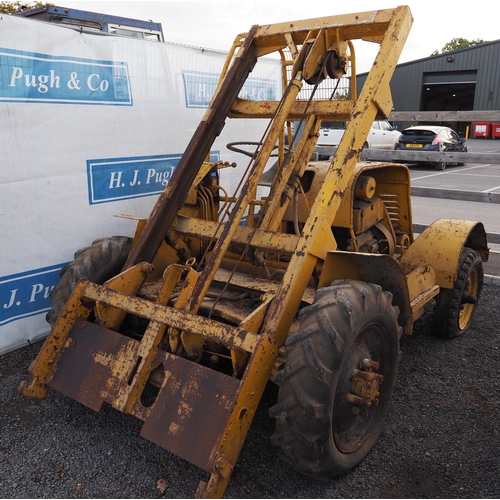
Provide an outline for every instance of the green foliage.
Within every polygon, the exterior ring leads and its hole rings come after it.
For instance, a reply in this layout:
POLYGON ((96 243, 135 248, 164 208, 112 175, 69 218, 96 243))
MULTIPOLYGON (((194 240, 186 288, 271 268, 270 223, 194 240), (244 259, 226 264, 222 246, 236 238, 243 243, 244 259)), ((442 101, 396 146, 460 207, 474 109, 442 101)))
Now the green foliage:
POLYGON ((444 45, 440 52, 439 50, 435 50, 431 55, 432 56, 437 55, 441 53, 442 54, 469 47, 480 44, 486 43, 486 41, 481 39, 472 40, 470 41, 464 38, 458 37, 460 38, 454 38, 444 45))
POLYGON ((348 91, 346 90, 342 91, 336 91, 333 97, 334 100, 349 100, 349 98, 348 91))
POLYGON ((31 9, 36 7, 40 7, 48 4, 40 1, 36 1, 32 3, 27 3, 17 0, 13 1, 3 0, 0 3, 0 13, 9 14, 15 14, 19 9, 22 11, 31 9))

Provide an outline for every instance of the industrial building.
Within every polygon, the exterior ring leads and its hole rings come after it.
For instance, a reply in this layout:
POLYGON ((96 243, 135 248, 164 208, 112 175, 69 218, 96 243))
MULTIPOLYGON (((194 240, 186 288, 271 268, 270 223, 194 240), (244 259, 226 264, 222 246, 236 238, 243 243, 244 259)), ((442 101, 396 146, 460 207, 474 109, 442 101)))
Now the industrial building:
MULTIPOLYGON (((393 100, 394 111, 453 111, 500 110, 500 39, 482 44, 397 65, 390 84, 393 100)), ((446 125, 451 126, 462 136, 469 132, 469 137, 474 136, 474 123, 461 122, 451 123, 447 122, 446 125)), ((360 74, 358 78, 358 89, 364 84, 367 74, 360 74)), ((415 123, 395 123, 400 130, 415 123)), ((487 129, 487 136, 491 137, 495 131, 491 124, 487 129)))

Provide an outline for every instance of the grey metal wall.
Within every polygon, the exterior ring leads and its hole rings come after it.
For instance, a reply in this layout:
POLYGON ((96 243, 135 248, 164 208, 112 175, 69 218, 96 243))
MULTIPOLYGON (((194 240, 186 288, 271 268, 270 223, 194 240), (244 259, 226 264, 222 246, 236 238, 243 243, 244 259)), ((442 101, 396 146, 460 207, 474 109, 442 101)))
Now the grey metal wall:
MULTIPOLYGON (((477 71, 477 78, 474 105, 474 110, 500 110, 500 40, 484 44, 398 65, 396 68, 390 84, 392 93, 395 111, 413 111, 420 110, 422 87, 424 74, 429 72, 468 71, 477 71), (454 57, 452 62, 446 61, 449 56, 454 57)), ((357 79, 359 90, 366 79, 367 74, 360 74, 357 79)))

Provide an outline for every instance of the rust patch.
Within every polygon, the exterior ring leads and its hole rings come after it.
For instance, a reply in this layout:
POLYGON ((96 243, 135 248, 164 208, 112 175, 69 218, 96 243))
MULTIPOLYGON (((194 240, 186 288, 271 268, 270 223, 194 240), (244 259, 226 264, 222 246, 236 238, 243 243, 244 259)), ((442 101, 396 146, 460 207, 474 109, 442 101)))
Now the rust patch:
POLYGON ((78 318, 71 329, 65 346, 57 363, 49 376, 48 385, 52 388, 96 411, 100 411, 105 401, 111 402, 117 395, 119 388, 125 381, 116 376, 123 372, 113 373, 113 368, 117 360, 125 353, 132 353, 137 351, 139 343, 133 339, 127 338, 115 332, 78 318))
POLYGON ((142 436, 199 467, 210 473, 213 465, 210 458, 214 447, 219 442, 235 402, 241 381, 187 360, 161 351, 154 360, 162 357, 164 366, 168 367, 170 374, 160 391, 155 403, 145 421, 141 434, 142 436))
POLYGON ((349 160, 357 156, 358 152, 358 151, 354 149, 350 149, 350 150, 347 155, 347 159, 349 160))

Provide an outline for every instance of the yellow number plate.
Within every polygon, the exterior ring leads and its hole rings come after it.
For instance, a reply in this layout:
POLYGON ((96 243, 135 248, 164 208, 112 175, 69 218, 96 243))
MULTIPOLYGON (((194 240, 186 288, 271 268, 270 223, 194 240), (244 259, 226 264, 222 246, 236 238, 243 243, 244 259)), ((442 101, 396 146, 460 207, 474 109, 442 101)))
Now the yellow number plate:
POLYGON ((406 147, 409 148, 421 148, 424 146, 421 144, 406 144, 406 147))

